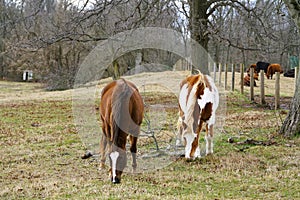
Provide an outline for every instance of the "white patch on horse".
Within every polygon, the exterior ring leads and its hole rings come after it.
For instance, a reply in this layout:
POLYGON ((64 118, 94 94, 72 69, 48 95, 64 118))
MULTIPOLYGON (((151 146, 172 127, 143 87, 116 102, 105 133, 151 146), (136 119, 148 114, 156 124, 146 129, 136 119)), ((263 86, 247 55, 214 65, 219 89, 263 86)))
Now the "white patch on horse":
POLYGON ((206 76, 208 81, 211 88, 211 90, 207 87, 205 88, 204 93, 201 97, 202 98, 197 100, 199 106, 200 106, 202 112, 203 107, 204 109, 206 105, 208 103, 212 103, 212 114, 208 121, 205 122, 209 125, 208 126, 215 124, 215 113, 217 109, 219 102, 219 96, 218 91, 211 77, 207 76, 206 76))
MULTIPOLYGON (((179 127, 182 128, 182 124, 184 123, 184 119, 187 117, 185 116, 187 111, 187 97, 189 94, 188 88, 188 84, 184 84, 181 88, 180 90, 179 99, 179 104, 181 109, 183 113, 183 116, 179 116, 178 123, 179 123, 179 127)), ((183 140, 183 134, 182 132, 178 132, 182 135, 180 135, 182 138, 182 142, 183 140)), ((176 143, 179 144, 179 142, 176 143)), ((181 131, 183 131, 182 129, 181 131)))
POLYGON ((182 110, 185 115, 187 108, 187 99, 186 99, 188 95, 188 84, 184 84, 181 89, 179 96, 179 103, 182 110))
POLYGON ((116 152, 112 152, 110 155, 110 157, 112 161, 112 175, 113 181, 112 179, 113 184, 115 182, 116 174, 116 166, 117 160, 119 156, 119 152, 115 151, 116 152))
POLYGON ((186 139, 185 154, 185 158, 190 158, 190 153, 192 148, 192 144, 194 140, 197 136, 197 134, 185 133, 183 137, 186 139))

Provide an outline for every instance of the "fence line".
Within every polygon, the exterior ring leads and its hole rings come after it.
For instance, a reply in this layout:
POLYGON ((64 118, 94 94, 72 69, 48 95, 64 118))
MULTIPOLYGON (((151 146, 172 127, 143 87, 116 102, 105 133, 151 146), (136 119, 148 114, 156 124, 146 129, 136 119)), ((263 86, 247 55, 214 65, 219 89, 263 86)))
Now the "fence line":
MULTIPOLYGON (((222 72, 224 68, 224 89, 228 91, 228 71, 230 65, 228 63, 224 64, 218 63, 219 64, 214 63, 213 66, 213 78, 216 83, 217 79, 217 75, 218 77, 218 82, 219 86, 222 86, 222 72)), ((240 84, 241 82, 240 90, 243 95, 244 91, 244 76, 245 68, 244 64, 240 63, 242 64, 231 64, 231 69, 232 75, 231 80, 231 91, 235 91, 235 74, 237 66, 239 66, 240 72, 240 84)), ((274 93, 275 99, 275 109, 279 109, 280 107, 280 73, 276 71, 275 76, 275 89, 274 93)), ((261 70, 259 76, 260 74, 260 104, 266 104, 265 95, 265 86, 264 71, 261 70)), ((251 101, 254 101, 254 70, 252 67, 250 70, 250 97, 249 97, 251 101)), ((297 81, 300 66, 295 68, 295 89, 297 86, 297 81)))

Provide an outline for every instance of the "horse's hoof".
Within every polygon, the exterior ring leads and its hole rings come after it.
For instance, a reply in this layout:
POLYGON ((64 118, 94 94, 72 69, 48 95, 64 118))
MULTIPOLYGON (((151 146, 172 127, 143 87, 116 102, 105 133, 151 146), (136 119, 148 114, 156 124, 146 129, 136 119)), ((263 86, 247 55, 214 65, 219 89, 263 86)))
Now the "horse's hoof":
POLYGON ((111 179, 111 182, 114 184, 119 184, 120 183, 120 179, 119 178, 115 178, 114 181, 112 177, 111 179))

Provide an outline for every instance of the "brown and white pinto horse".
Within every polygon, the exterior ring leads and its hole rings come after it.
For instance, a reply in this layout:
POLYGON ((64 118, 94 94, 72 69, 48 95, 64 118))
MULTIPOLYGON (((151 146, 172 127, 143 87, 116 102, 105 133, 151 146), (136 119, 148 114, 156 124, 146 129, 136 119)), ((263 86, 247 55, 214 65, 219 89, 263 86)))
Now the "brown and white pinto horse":
POLYGON ((206 141, 206 154, 213 154, 213 125, 215 124, 215 120, 216 110, 218 106, 219 102, 219 94, 217 89, 211 77, 204 75, 200 73, 197 75, 193 75, 189 76, 182 81, 180 85, 179 104, 179 115, 178 124, 179 134, 185 146, 185 158, 194 158, 201 157, 200 153, 200 149, 198 144, 199 138, 199 134, 202 128, 203 123, 206 122, 206 133, 205 137, 206 141))
POLYGON ((109 156, 111 166, 110 171, 111 181, 114 183, 120 183, 122 173, 127 163, 126 148, 126 140, 129 133, 131 145, 130 149, 133 161, 132 166, 134 171, 137 166, 136 160, 137 146, 137 138, 139 134, 143 116, 144 106, 143 101, 136 86, 132 83, 121 78, 120 80, 114 81, 105 86, 101 95, 100 110, 103 134, 100 143, 100 169, 105 167, 106 146, 108 145, 107 152, 109 156))

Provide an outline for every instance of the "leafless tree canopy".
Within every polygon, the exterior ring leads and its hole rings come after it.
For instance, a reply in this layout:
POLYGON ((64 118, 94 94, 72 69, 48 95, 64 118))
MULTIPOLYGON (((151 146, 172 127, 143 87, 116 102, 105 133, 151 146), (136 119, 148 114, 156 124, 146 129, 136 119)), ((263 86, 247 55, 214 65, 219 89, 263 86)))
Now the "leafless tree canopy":
MULTIPOLYGON (((241 1, 233 0, 226 1, 222 0, 201 0, 197 1, 187 0, 83 0, 74 1, 67 0, 0 0, 0 77, 10 79, 20 79, 22 71, 26 69, 34 70, 36 80, 45 81, 50 89, 64 89, 72 87, 75 75, 78 67, 84 58, 95 46, 98 42, 122 31, 148 26, 174 29, 181 32, 183 38, 191 37, 202 45, 210 54, 216 62, 239 63, 251 64, 259 60, 281 63, 285 69, 289 68, 289 56, 299 56, 299 32, 291 18, 286 6, 282 0, 260 0, 256 1, 246 0, 241 1)), ((159 50, 142 49, 143 63, 161 63, 171 68, 179 57, 170 53, 159 50)), ((107 70, 107 76, 113 76, 117 77, 133 67, 138 50, 116 59, 117 71, 113 67, 107 70)))

